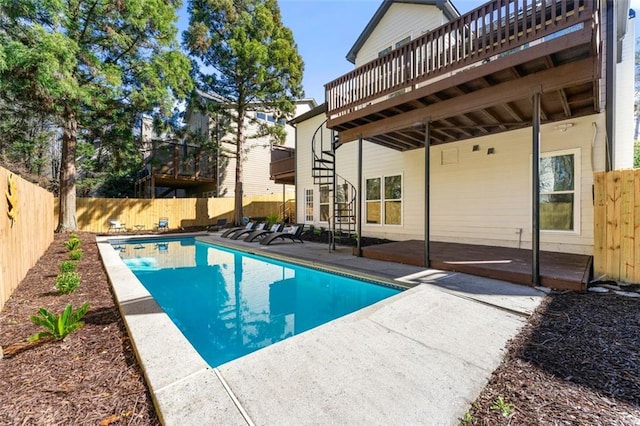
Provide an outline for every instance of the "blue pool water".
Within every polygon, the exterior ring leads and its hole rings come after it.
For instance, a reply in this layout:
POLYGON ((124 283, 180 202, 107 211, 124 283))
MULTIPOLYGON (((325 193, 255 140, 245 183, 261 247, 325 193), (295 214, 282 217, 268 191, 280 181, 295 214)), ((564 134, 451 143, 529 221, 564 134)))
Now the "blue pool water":
POLYGON ((115 244, 125 262, 204 359, 214 367, 362 308, 400 292, 398 289, 370 283, 220 247, 186 238, 159 242, 150 240, 115 244))

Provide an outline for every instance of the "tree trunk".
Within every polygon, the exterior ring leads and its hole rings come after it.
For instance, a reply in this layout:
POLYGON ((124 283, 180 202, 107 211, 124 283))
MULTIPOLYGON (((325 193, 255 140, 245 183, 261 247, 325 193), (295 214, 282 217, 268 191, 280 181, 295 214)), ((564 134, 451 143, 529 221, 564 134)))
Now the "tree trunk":
POLYGON ((75 162, 77 143, 77 135, 78 125, 75 113, 68 108, 65 108, 63 130, 62 154, 60 168, 59 197, 59 220, 56 232, 74 231, 77 230, 76 213, 76 167, 75 162))
POLYGON ((244 134, 244 111, 239 109, 238 112, 237 122, 236 143, 236 176, 234 205, 235 217, 234 223, 238 226, 243 225, 243 158, 244 134))

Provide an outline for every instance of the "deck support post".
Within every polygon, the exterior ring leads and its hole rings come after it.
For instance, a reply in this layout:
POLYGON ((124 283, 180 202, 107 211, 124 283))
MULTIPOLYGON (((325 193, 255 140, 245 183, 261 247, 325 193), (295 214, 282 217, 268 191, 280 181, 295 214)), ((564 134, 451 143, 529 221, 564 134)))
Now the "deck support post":
POLYGON ((540 161, 540 96, 541 98, 540 90, 536 90, 532 96, 532 169, 532 283, 535 287, 540 285, 540 266, 539 262, 540 242, 540 181, 539 177, 540 161))
POLYGON ((362 206, 363 202, 362 189, 362 166, 363 146, 363 142, 362 135, 359 135, 358 140, 358 168, 357 199, 357 249, 358 257, 362 257, 362 248, 361 244, 362 228, 362 206))
POLYGON ((424 169, 424 186, 425 190, 424 197, 424 264, 425 268, 430 268, 430 252, 429 248, 430 244, 430 118, 425 121, 425 131, 424 148, 425 146, 424 160, 425 164, 424 169))

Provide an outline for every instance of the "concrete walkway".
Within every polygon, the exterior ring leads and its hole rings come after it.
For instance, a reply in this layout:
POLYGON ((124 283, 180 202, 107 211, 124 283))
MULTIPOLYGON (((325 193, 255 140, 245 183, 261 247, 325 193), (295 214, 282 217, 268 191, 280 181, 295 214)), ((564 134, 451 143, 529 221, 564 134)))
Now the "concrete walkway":
POLYGON ((200 239, 268 256, 294 258, 304 263, 411 286, 409 290, 352 314, 212 369, 198 355, 107 243, 98 245, 161 418, 166 425, 245 424, 267 425, 404 424, 457 424, 501 361, 505 345, 519 330, 545 295, 541 291, 494 280, 354 257, 348 247, 329 253, 327 245, 283 243, 269 246, 227 240, 212 234, 200 239))

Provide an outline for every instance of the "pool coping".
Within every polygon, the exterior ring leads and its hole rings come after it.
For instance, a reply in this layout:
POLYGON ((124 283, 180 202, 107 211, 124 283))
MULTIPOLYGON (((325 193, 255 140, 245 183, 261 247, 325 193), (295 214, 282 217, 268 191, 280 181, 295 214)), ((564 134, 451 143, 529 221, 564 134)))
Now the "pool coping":
MULTIPOLYGON (((97 237, 99 250, 120 311, 161 421, 164 425, 201 424, 254 424, 252 419, 259 423, 310 423, 361 422, 379 411, 397 419, 405 418, 409 407, 423 417, 442 423, 455 423, 486 383, 491 373, 499 363, 504 345, 525 322, 525 317, 448 289, 436 288, 427 281, 411 275, 417 268, 401 268, 407 274, 394 280, 382 276, 349 270, 333 265, 297 258, 292 255, 253 250, 259 247, 223 242, 210 233, 115 236, 97 237), (111 240, 161 239, 194 237, 204 242, 248 253, 395 287, 403 287, 405 283, 396 280, 406 278, 409 289, 355 312, 215 368, 209 366, 157 304, 110 244, 111 240), (387 377, 382 388, 370 384, 357 362, 382 362, 385 368, 377 372, 376 377, 387 377), (309 356, 338 344, 328 356, 351 357, 357 363, 321 361, 309 356), (361 395, 376 403, 370 407, 357 409, 344 399, 345 391, 349 397, 361 395), (427 361, 407 366, 406 362, 389 352, 406 351, 407 356, 418 353, 427 361), (411 371, 411 375, 422 379, 420 383, 397 381, 397 371, 411 371), (388 383, 403 388, 401 404, 394 394, 384 395, 388 383), (431 309, 443 318, 435 323, 422 312, 431 309), (338 393, 328 400, 327 394, 313 393, 320 388, 338 393), (476 348, 473 356, 455 345, 466 349, 470 343, 476 348), (271 387, 274 376, 287 386, 271 387), (478 333, 469 334, 468 325, 476 327, 482 323, 478 333), (395 405, 410 404, 402 410, 387 405, 395 400, 395 405), (293 400, 297 401, 295 407, 283 408, 293 400), (448 309, 452 309, 457 318, 450 318, 448 309), (345 340, 348 346, 339 348, 345 340), (318 412, 316 406, 326 408, 318 412)), ((396 276, 387 262, 376 261, 381 274, 396 276)), ((529 289, 536 300, 529 305, 536 306, 544 296, 529 289)), ((517 295, 525 289, 516 285, 519 289, 510 294, 517 295)), ((355 268, 365 269, 369 264, 365 263, 355 268)), ((419 268, 423 273, 432 271, 419 268)))
POLYGON ((158 416, 163 424, 188 424, 206 419, 214 424, 254 424, 247 412, 224 379, 217 367, 210 367, 173 322, 164 312, 132 271, 128 268, 112 245, 111 241, 161 240, 193 237, 197 241, 247 253, 256 256, 285 262, 393 288, 405 291, 413 286, 374 275, 350 271, 346 269, 272 253, 255 252, 239 245, 208 241, 198 237, 207 237, 209 233, 191 233, 155 235, 97 236, 96 240, 101 258, 119 310, 151 394, 158 416))

